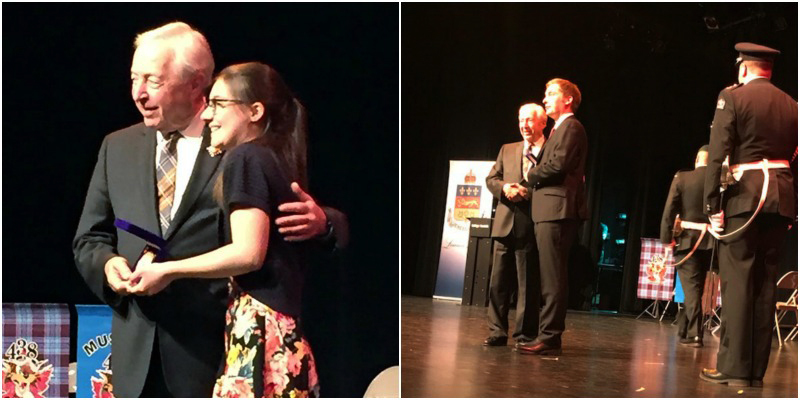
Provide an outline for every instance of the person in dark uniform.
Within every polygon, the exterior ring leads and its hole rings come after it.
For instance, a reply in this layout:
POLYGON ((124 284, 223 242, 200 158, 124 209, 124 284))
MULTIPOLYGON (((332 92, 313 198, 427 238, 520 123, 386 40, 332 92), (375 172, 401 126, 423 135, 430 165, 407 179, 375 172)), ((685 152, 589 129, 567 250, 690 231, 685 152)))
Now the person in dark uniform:
POLYGON ((716 369, 703 369, 700 376, 703 380, 735 386, 762 386, 771 348, 778 265, 788 228, 796 214, 796 191, 789 165, 797 149, 797 102, 770 82, 774 59, 780 51, 750 43, 739 43, 734 48, 741 53, 738 62, 738 86, 725 89, 719 94, 709 144, 709 159, 704 187, 705 208, 715 232, 733 233, 750 221, 762 199, 763 207, 748 227, 719 242, 719 260, 722 296, 721 336, 716 369), (735 182, 720 194, 721 165, 727 155, 735 182), (765 182, 761 161, 767 159, 769 181, 765 182), (766 199, 761 198, 762 185, 769 183, 766 199))
POLYGON ((567 280, 569 252, 576 238, 579 225, 588 216, 584 181, 584 171, 588 149, 588 141, 584 127, 573 114, 581 104, 581 95, 577 86, 569 81, 557 78, 547 82, 544 103, 547 115, 555 121, 554 125, 543 149, 540 161, 527 172, 527 179, 533 190, 531 197, 531 211, 540 262, 540 274, 543 305, 540 314, 540 329, 536 340, 529 345, 517 347, 521 353, 539 355, 561 355, 561 336, 565 328, 568 284, 567 280))
POLYGON ((697 244, 695 252, 682 264, 676 267, 685 297, 685 309, 678 315, 680 344, 691 347, 703 347, 702 309, 701 305, 706 273, 711 260, 711 252, 713 241, 712 236, 704 233, 701 244, 697 243, 705 226, 707 219, 703 213, 703 192, 708 154, 708 146, 704 145, 697 153, 694 171, 679 171, 673 178, 662 216, 661 231, 661 242, 673 246, 674 262, 682 261, 697 244), (679 216, 682 222, 682 231, 676 242, 672 235, 676 217, 679 216))
POLYGON ((503 145, 496 162, 486 179, 488 189, 498 201, 491 235, 495 240, 493 267, 490 280, 488 318, 490 335, 483 343, 487 346, 503 346, 507 345, 508 313, 515 272, 517 284, 516 324, 513 337, 518 345, 532 342, 537 336, 539 325, 539 306, 540 302, 538 257, 531 214, 530 193, 525 174, 538 161, 545 139, 542 133, 548 119, 541 105, 530 103, 519 108, 519 129, 524 140, 503 145))

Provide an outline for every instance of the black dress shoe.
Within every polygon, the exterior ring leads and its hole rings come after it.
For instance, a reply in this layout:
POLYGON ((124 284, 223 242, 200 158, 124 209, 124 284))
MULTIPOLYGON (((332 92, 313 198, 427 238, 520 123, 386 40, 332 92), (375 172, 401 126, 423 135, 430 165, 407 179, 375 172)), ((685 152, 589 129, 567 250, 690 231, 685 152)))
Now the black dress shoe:
POLYGON ((529 346, 533 345, 534 341, 535 340, 517 340, 515 344, 515 349, 519 349, 520 347, 529 346))
POLYGON ((486 346, 506 346, 508 338, 506 337, 495 336, 491 336, 484 340, 483 345, 486 346))
POLYGON ((542 342, 537 343, 532 343, 530 344, 517 346, 517 351, 522 354, 541 355, 562 355, 562 350, 560 346, 552 346, 542 342))
POLYGON ((719 384, 723 384, 727 383, 730 387, 748 387, 751 385, 751 381, 749 379, 737 378, 730 376, 720 372, 715 369, 708 369, 704 368, 699 377, 705 381, 719 384))
POLYGON ((751 382, 751 386, 754 387, 760 388, 763 387, 763 379, 752 379, 751 382))
POLYGON ((703 339, 698 336, 694 336, 696 337, 680 339, 679 343, 684 346, 690 347, 699 348, 703 347, 703 339))

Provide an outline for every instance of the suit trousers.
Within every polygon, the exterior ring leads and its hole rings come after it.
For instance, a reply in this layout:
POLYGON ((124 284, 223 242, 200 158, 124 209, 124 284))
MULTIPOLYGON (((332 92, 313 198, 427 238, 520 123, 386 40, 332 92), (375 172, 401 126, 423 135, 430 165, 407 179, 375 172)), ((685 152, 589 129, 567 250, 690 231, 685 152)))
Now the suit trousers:
POLYGON ((552 346, 561 346, 561 336, 565 328, 565 321, 568 296, 568 281, 567 283, 569 253, 576 237, 580 221, 575 218, 555 221, 535 222, 535 234, 539 254, 540 266, 541 294, 543 303, 540 315, 540 327, 537 342, 543 342, 552 346))
MULTIPOLYGON (((747 379, 763 379, 767 368, 772 342, 773 316, 777 293, 776 285, 780 258, 790 220, 777 214, 759 214, 753 223, 741 233, 729 239, 721 241, 719 245, 719 258, 722 300, 722 308, 720 338, 720 345, 717 357, 717 370, 730 376, 747 379)), ((745 224, 751 213, 726 218, 726 231, 730 232, 745 224)))
MULTIPOLYGON (((710 265, 711 259, 711 250, 697 250, 686 262, 676 268, 684 293, 684 309, 680 316, 678 321, 679 331, 679 337, 684 338, 703 337, 703 329, 702 324, 703 320, 702 305, 701 299, 702 299, 706 275, 710 265)), ((676 251, 674 258, 676 261, 682 259, 690 250, 684 250, 682 251, 676 251)))
POLYGON ((533 231, 532 222, 527 214, 516 212, 515 217, 515 223, 511 233, 506 238, 495 238, 495 245, 489 292, 489 305, 487 313, 487 320, 491 337, 507 337, 509 308, 515 280, 517 284, 517 295, 515 327, 512 337, 517 341, 531 341, 536 338, 539 322, 539 305, 540 301, 539 284, 538 258, 533 231), (516 271, 516 279, 513 278, 516 271))

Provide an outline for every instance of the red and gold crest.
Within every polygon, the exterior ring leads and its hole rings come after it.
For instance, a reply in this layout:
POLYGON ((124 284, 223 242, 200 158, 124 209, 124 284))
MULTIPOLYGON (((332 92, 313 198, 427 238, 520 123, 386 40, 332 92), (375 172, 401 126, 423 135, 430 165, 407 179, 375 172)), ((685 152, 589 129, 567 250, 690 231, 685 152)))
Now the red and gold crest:
POLYGON ((468 218, 474 217, 478 217, 480 213, 481 185, 475 185, 476 178, 471 169, 464 179, 464 184, 457 185, 454 210, 454 216, 457 221, 467 221, 468 218))

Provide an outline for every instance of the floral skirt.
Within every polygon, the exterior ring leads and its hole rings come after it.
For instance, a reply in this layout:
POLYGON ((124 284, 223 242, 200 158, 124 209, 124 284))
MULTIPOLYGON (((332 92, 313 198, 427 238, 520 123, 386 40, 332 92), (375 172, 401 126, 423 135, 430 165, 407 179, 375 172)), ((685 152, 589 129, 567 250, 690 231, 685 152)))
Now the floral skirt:
POLYGON ((239 289, 237 285, 232 282, 230 303, 226 315, 225 347, 226 357, 223 373, 216 381, 213 397, 319 397, 319 387, 314 358, 309 345, 299 328, 295 319, 270 308, 239 289))

